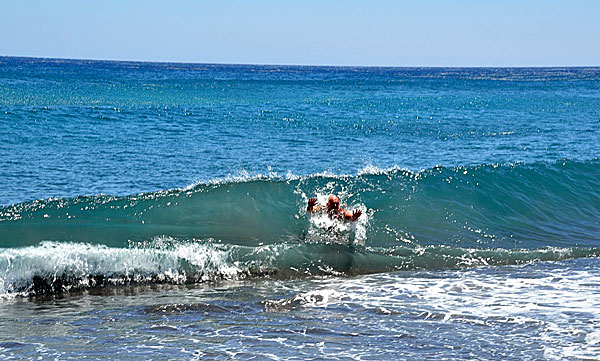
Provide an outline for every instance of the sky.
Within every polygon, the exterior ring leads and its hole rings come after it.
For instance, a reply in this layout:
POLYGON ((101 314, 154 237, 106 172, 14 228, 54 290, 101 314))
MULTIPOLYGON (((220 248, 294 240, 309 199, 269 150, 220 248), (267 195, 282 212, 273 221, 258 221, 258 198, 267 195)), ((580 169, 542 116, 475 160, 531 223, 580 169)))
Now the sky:
POLYGON ((500 0, 496 1, 472 0, 422 0, 418 1, 384 0, 305 0, 301 1, 279 0, 230 1, 174 0, 167 1, 145 0, 0 0, 0 56, 30 56, 34 57, 212 63, 335 65, 402 66, 600 66, 600 0, 500 0))

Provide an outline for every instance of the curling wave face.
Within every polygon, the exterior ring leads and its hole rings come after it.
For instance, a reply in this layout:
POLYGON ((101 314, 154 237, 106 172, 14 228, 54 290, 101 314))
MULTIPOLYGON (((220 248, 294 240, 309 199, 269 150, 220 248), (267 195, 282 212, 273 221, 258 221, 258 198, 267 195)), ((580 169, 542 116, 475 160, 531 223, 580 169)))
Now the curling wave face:
POLYGON ((98 195, 63 199, 40 200, 0 208, 0 295, 54 293, 113 284, 161 282, 184 283, 263 276, 292 277, 320 274, 353 274, 415 269, 437 269, 491 265, 519 264, 534 261, 599 256, 598 237, 600 230, 600 162, 593 160, 584 162, 566 161, 555 163, 488 165, 449 168, 439 167, 415 172, 399 169, 367 169, 354 176, 315 175, 304 177, 258 177, 201 184, 186 188, 120 197, 98 195), (327 219, 305 215, 306 200, 314 194, 323 199, 330 193, 338 194, 347 208, 361 208, 364 214, 360 221, 331 232, 327 219))

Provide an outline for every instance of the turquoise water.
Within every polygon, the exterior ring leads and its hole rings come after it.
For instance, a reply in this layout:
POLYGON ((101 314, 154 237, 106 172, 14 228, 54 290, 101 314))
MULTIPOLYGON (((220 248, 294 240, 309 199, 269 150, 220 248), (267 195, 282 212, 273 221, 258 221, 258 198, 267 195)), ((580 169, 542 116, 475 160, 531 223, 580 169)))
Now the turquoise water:
POLYGON ((465 359, 587 359, 600 352, 598 332, 600 224, 600 68, 447 69, 443 68, 360 68, 143 63, 13 58, 0 58, 0 260, 0 349, 6 358, 128 358, 300 359, 315 358, 338 359, 442 358, 465 359), (322 203, 334 192, 346 207, 363 209, 361 220, 351 225, 306 216, 306 199, 317 195, 322 203))

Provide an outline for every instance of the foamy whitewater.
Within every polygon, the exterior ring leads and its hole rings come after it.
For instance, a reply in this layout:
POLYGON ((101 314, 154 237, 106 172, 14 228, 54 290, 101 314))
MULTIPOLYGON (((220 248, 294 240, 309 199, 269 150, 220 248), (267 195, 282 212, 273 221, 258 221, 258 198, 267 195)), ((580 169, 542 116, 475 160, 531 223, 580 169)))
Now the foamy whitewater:
POLYGON ((0 255, 0 359, 330 359, 334 360, 399 359, 595 359, 600 352, 600 263, 600 112, 600 68, 491 69, 357 68, 180 64, 0 58, 0 255), (355 224, 333 221, 326 214, 307 215, 306 202, 314 196, 324 205, 329 194, 338 194, 345 209, 361 209, 363 214, 355 224))

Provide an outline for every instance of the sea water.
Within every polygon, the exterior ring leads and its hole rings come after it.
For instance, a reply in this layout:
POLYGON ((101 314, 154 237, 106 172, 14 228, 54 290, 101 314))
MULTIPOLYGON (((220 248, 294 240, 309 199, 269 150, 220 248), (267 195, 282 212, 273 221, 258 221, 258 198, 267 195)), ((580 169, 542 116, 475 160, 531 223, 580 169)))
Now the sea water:
POLYGON ((0 359, 332 359, 336 360, 441 359, 597 359, 600 351, 600 68, 371 68, 148 63, 2 57, 0 69, 0 359), (358 222, 344 225, 321 215, 306 215, 306 201, 316 196, 323 205, 329 194, 338 194, 344 208, 364 211, 358 222))

